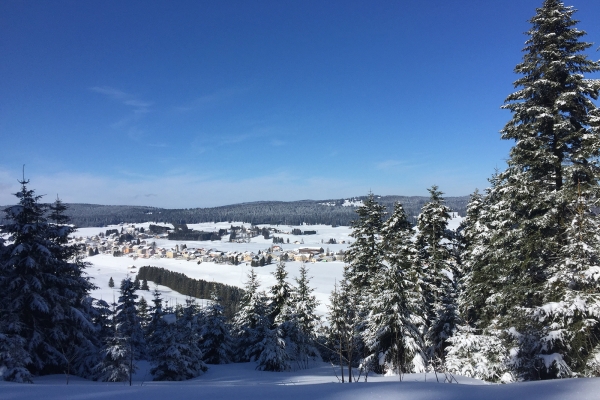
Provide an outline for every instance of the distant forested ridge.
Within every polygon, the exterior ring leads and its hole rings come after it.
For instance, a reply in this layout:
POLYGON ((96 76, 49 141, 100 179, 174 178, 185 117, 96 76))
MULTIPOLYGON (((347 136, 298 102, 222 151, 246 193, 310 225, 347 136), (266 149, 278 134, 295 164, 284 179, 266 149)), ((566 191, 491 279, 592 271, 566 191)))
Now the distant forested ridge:
POLYGON ((224 312, 227 318, 232 318, 237 310, 239 302, 243 295, 244 290, 240 288, 216 282, 210 282, 200 279, 194 279, 189 277, 182 273, 170 271, 163 268, 150 266, 144 266, 139 269, 136 279, 151 281, 160 285, 166 286, 184 295, 202 299, 210 299, 213 288, 221 300, 221 304, 224 308, 224 312))
MULTIPOLYGON (((303 223, 348 226, 356 217, 356 207, 344 205, 366 199, 366 196, 349 199, 321 200, 306 200, 286 202, 280 201, 262 201, 207 208, 170 209, 140 206, 116 206, 72 203, 67 205, 66 213, 76 227, 98 227, 123 223, 139 223, 148 222, 188 224, 210 222, 226 222, 235 221, 256 224, 270 224, 299 225, 303 223)), ((376 196, 378 203, 386 207, 388 214, 392 212, 394 202, 398 201, 402 203, 410 221, 414 224, 422 206, 428 201, 428 197, 420 196, 376 196)), ((453 211, 464 217, 469 196, 446 197, 446 204, 453 211)), ((0 224, 6 216, 0 211, 0 224)))

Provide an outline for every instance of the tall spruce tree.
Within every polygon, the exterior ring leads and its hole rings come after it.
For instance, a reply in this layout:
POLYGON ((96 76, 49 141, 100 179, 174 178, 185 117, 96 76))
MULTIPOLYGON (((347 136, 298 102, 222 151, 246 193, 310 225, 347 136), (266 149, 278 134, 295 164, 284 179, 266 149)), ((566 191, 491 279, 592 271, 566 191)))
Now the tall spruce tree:
POLYGON ((232 362, 234 349, 233 347, 234 343, 230 333, 230 329, 225 317, 223 308, 220 303, 220 300, 214 288, 211 293, 211 301, 204 311, 204 317, 200 332, 201 339, 200 346, 204 356, 204 361, 209 364, 226 364, 232 362))
POLYGON ((416 238, 416 244, 418 252, 418 261, 423 269, 423 289, 425 309, 427 320, 426 342, 428 349, 428 357, 433 362, 443 362, 445 355, 446 340, 453 334, 456 322, 456 287, 454 279, 457 275, 455 265, 451 260, 451 254, 448 248, 448 234, 447 227, 450 216, 450 210, 445 204, 442 192, 435 185, 428 189, 431 198, 423 207, 417 219, 418 232, 416 238))
POLYGON ((341 373, 341 381, 351 383, 354 376, 353 369, 358 364, 357 360, 362 354, 362 348, 363 344, 360 329, 363 322, 359 314, 359 298, 354 290, 348 283, 347 277, 349 267, 345 265, 344 274, 344 278, 336 285, 331 293, 328 318, 329 326, 329 340, 337 354, 340 365, 341 373), (347 366, 347 379, 344 378, 344 367, 347 366))
POLYGON ((167 327, 168 324, 163 317, 164 317, 163 303, 160 291, 155 287, 153 294, 153 305, 150 310, 150 318, 144 332, 148 355, 151 362, 156 362, 160 357, 164 336, 163 332, 167 327))
POLYGON ((270 297, 269 312, 269 317, 272 324, 280 323, 281 315, 282 311, 286 306, 290 300, 292 289, 288 282, 286 280, 288 274, 285 268, 285 262, 281 261, 277 265, 276 269, 272 274, 275 279, 275 283, 269 290, 270 297))
POLYGON ((296 287, 291 296, 291 304, 300 328, 308 337, 315 337, 315 332, 319 319, 319 318, 316 314, 316 307, 320 304, 313 293, 315 288, 310 287, 310 278, 308 275, 309 270, 303 262, 300 268, 299 273, 300 273, 299 277, 295 277, 296 287))
POLYGON ((271 324, 268 314, 267 298, 265 292, 258 290, 260 283, 256 274, 252 267, 248 276, 244 289, 244 294, 241 300, 240 309, 236 314, 233 321, 232 328, 233 334, 237 341, 237 361, 256 361, 260 355, 262 348, 260 344, 264 340, 264 335, 271 326, 271 324))
POLYGON ((118 329, 114 329, 111 336, 105 338, 105 345, 101 352, 103 357, 101 362, 97 365, 97 374, 95 378, 104 382, 124 382, 129 381, 131 386, 132 375, 137 368, 133 361, 134 359, 133 349, 127 339, 118 329))
POLYGON ((116 309, 115 322, 117 329, 128 341, 136 357, 143 357, 146 353, 144 334, 142 328, 142 322, 138 313, 137 302, 138 295, 135 293, 139 288, 129 276, 121 281, 120 292, 120 296, 118 300, 118 304, 116 309))
MULTIPOLYGON (((19 203, 4 210, 8 221, 0 230, 0 237, 5 236, 8 242, 0 257, 0 332, 12 349, 13 369, 18 367, 21 372, 16 375, 7 375, 10 379, 27 380, 23 367, 35 374, 74 372, 81 374, 89 374, 80 355, 88 355, 94 347, 95 326, 91 322, 89 293, 94 287, 84 273, 85 265, 76 256, 77 248, 67 245, 67 236, 73 231, 73 227, 63 224, 68 221, 60 216, 54 224, 46 219, 48 206, 40 203, 40 197, 27 187, 28 181, 22 180, 20 192, 16 193, 19 203), (27 364, 17 366, 15 359, 27 364)), ((62 210, 55 215, 62 215, 62 210)))
MULTIPOLYGON (((462 232, 462 242, 463 275, 457 283, 459 287, 457 304, 460 321, 453 336, 448 339, 450 345, 447 349, 446 368, 452 373, 484 380, 496 382, 512 382, 514 378, 509 371, 509 350, 500 338, 504 335, 501 331, 483 323, 482 314, 487 299, 492 292, 485 274, 492 272, 487 269, 494 256, 492 252, 480 253, 490 242, 489 233, 493 225, 492 220, 493 210, 488 208, 488 202, 495 195, 488 189, 485 200, 477 190, 471 196, 467 209, 466 218, 461 222, 462 232)), ((490 181, 495 184, 495 175, 490 181)))
POLYGON ((382 366, 383 372, 392 370, 400 375, 405 372, 422 372, 422 368, 425 363, 425 356, 422 330, 425 325, 422 289, 423 278, 417 258, 417 254, 413 241, 413 231, 401 203, 395 203, 394 212, 384 224, 382 230, 382 242, 384 253, 384 266, 375 280, 376 298, 371 303, 366 329, 363 333, 365 342, 372 353, 371 357, 382 366))
POLYGON ((518 351, 510 366, 519 379, 539 379, 567 376, 583 372, 600 339, 594 332, 598 324, 597 301, 592 294, 599 281, 592 274, 585 285, 581 280, 564 278, 588 270, 594 262, 592 255, 578 252, 584 242, 595 240, 588 229, 596 224, 596 216, 590 207, 584 205, 585 212, 576 211, 581 189, 588 204, 595 204, 599 195, 600 115, 594 103, 600 91, 600 80, 586 79, 583 74, 600 71, 600 65, 588 59, 583 51, 592 45, 580 40, 586 33, 575 28, 577 21, 573 19, 574 9, 557 0, 545 0, 532 19, 522 61, 514 71, 522 76, 515 82, 516 92, 509 95, 503 108, 510 110, 513 116, 502 131, 502 139, 515 140, 506 170, 494 176, 480 217, 487 230, 483 238, 477 240, 470 257, 471 270, 469 296, 474 304, 484 306, 470 314, 476 317, 475 323, 485 331, 501 330, 506 348, 516 347, 518 351), (586 303, 568 316, 554 306, 586 303), (577 296, 585 302, 572 302, 577 296), (587 234, 578 237, 577 229, 587 234))
POLYGON ((145 340, 140 320, 137 313, 136 300, 138 296, 135 293, 137 288, 129 275, 127 278, 122 280, 120 287, 120 295, 113 320, 114 327, 113 334, 105 340, 105 345, 102 351, 103 359, 97 367, 97 378, 103 381, 110 381, 115 382, 128 381, 132 385, 132 376, 137 369, 136 360, 146 355, 145 340))

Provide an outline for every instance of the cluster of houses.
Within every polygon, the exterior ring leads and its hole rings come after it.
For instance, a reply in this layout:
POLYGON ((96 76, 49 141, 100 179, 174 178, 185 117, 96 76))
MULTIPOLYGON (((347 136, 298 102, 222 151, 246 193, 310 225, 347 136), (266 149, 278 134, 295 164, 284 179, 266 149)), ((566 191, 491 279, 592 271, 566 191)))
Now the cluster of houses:
POLYGON ((303 247, 285 250, 281 244, 274 244, 263 251, 256 253, 249 251, 242 252, 236 251, 221 251, 214 248, 193 248, 177 244, 171 248, 164 248, 156 245, 155 239, 165 239, 168 233, 156 234, 145 232, 143 228, 132 226, 122 228, 120 232, 116 230, 112 230, 89 237, 75 237, 71 242, 80 246, 82 253, 92 256, 98 254, 106 254, 116 256, 126 256, 134 258, 170 258, 198 262, 209 262, 231 264, 235 265, 245 263, 255 266, 261 266, 280 261, 325 262, 344 261, 344 254, 341 250, 337 253, 325 251, 322 247, 303 247))

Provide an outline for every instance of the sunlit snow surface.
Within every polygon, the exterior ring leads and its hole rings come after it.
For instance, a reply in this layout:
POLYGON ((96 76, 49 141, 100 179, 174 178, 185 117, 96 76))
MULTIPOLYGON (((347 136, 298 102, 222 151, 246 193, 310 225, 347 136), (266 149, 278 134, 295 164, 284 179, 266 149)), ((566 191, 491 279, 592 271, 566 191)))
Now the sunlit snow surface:
MULTIPOLYGON (((151 382, 148 362, 139 362, 140 369, 135 375, 133 384, 93 382, 71 377, 68 386, 64 374, 34 378, 34 385, 0 382, 0 399, 98 400, 123 398, 129 400, 228 399, 280 399, 291 400, 340 399, 347 400, 392 399, 408 400, 451 399, 461 400, 498 399, 590 400, 600 398, 600 379, 568 379, 549 381, 492 385, 469 378, 457 377, 459 384, 438 383, 434 374, 406 374, 400 383, 397 376, 369 376, 367 383, 338 384, 339 368, 323 363, 314 364, 310 369, 280 373, 256 371, 255 364, 249 363, 222 365, 210 365, 207 373, 195 379, 183 382, 151 382)), ((87 271, 99 288, 92 295, 112 302, 113 297, 118 298, 118 287, 120 280, 143 265, 152 265, 183 273, 191 277, 242 286, 250 267, 244 264, 237 266, 166 259, 137 259, 99 255, 85 259, 93 264, 87 271), (111 276, 115 282, 115 289, 110 289, 107 282, 111 276), (136 265, 135 270, 127 268, 136 265)), ((283 244, 284 250, 305 246, 320 246, 335 251, 346 248, 351 228, 317 225, 297 227, 303 230, 316 230, 318 234, 309 236, 275 235, 290 240, 303 239, 305 244, 283 244), (345 240, 346 244, 331 245, 321 244, 321 238, 325 242, 334 237, 340 243, 345 240)), ((312 285, 322 303, 318 311, 324 315, 329 296, 335 281, 341 279, 343 267, 341 262, 309 264, 312 285)), ((257 252, 270 246, 272 241, 257 237, 251 243, 195 242, 157 240, 157 245, 168 248, 185 243, 190 247, 215 248, 224 251, 232 250, 257 252)), ((265 288, 273 283, 272 273, 275 265, 255 269, 265 288)), ((161 286, 165 298, 171 302, 183 302, 186 297, 161 286)), ((229 223, 189 225, 195 230, 211 230, 229 227, 229 223)), ((81 228, 76 235, 91 236, 110 228, 81 228)), ((290 280, 297 274, 300 262, 287 262, 290 280)), ((449 228, 456 228, 461 219, 452 219, 449 228)), ((149 300, 150 292, 138 292, 149 300)), ((279 226, 281 230, 290 231, 293 227, 279 226)), ((135 224, 145 227, 149 224, 135 224)))
POLYGON ((65 375, 55 375, 34 379, 33 385, 0 382, 0 398, 4 400, 20 399, 79 400, 125 399, 130 400, 227 399, 265 399, 305 400, 328 399, 359 400, 382 399, 417 400, 441 399, 464 400, 504 399, 585 400, 597 399, 600 392, 600 379, 569 379, 549 381, 492 385, 472 379, 457 377, 459 384, 438 383, 434 374, 415 374, 405 375, 400 383, 397 376, 369 376, 367 383, 339 384, 331 365, 323 363, 313 365, 310 369, 291 372, 263 372, 255 370, 255 364, 249 363, 222 365, 210 365, 208 371, 200 377, 185 382, 149 382, 148 363, 142 363, 131 387, 126 383, 106 383, 86 381, 79 378, 72 378, 67 386, 65 375))

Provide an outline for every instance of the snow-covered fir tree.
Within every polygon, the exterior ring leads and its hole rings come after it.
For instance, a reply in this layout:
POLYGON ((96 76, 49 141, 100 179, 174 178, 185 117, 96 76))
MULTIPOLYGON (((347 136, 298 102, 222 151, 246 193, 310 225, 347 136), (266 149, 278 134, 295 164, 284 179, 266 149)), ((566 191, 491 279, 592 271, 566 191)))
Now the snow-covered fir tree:
MULTIPOLYGON (((7 223, 0 228, 0 236, 5 236, 8 241, 0 255, 0 331, 5 339, 7 347, 11 349, 12 370, 21 372, 4 376, 12 379, 21 380, 27 375, 22 368, 26 368, 32 374, 60 373, 74 371, 82 375, 89 375, 90 371, 85 368, 87 361, 77 356, 83 353, 87 356, 94 347, 95 328, 89 315, 91 302, 86 300, 93 285, 84 273, 85 265, 76 256, 76 248, 66 245, 66 238, 74 229, 62 223, 67 221, 61 217, 59 226, 46 220, 47 206, 39 203, 40 197, 27 187, 28 181, 22 180, 21 189, 16 195, 19 200, 18 204, 5 209, 7 223), (17 365, 25 360, 27 365, 17 365)), ((0 366, 4 363, 1 358, 7 356, 0 356, 0 366)))
POLYGON ((500 338, 501 333, 497 331, 493 331, 489 330, 484 333, 479 332, 474 328, 468 325, 458 325, 455 334, 447 340, 451 344, 447 348, 447 353, 445 361, 445 367, 450 373, 493 382, 501 382, 505 383, 512 382, 514 378, 509 369, 510 357, 509 352, 500 338))
POLYGON ((204 316, 200 330, 200 348, 203 353, 203 360, 208 364, 226 364, 232 362, 234 351, 234 342, 230 332, 230 328, 227 322, 222 305, 215 289, 211 293, 211 301, 208 306, 204 309, 204 316))
POLYGON ((283 337, 285 335, 279 325, 272 328, 264 324, 258 326, 259 335, 262 339, 260 342, 253 346, 256 350, 253 351, 258 354, 257 363, 257 370, 279 372, 288 371, 292 368, 289 361, 290 357, 286 349, 286 343, 283 337))
POLYGON ((113 330, 112 335, 105 339, 105 345, 102 351, 103 359, 96 369, 97 373, 96 378, 103 381, 119 382, 128 381, 131 386, 132 374, 137 370, 136 360, 146 353, 144 335, 137 312, 136 303, 137 296, 135 292, 137 288, 129 275, 127 278, 122 280, 120 287, 120 295, 113 318, 113 330))
MULTIPOLYGON (((458 230, 460 230, 460 254, 462 274, 456 281, 459 295, 458 302, 459 309, 464 304, 469 308, 468 303, 461 303, 464 298, 465 291, 470 285, 469 280, 471 277, 471 253, 479 239, 485 235, 485 227, 481 217, 483 205, 483 197, 477 189, 471 196, 468 204, 465 218, 462 220, 458 230)), ((467 314, 463 313, 461 308, 461 314, 466 321, 470 320, 467 314)))
POLYGON ((593 376, 598 374, 588 368, 588 360, 596 360, 600 343, 600 325, 597 320, 600 315, 600 224, 597 217, 592 210, 593 204, 589 200, 594 195, 581 185, 572 203, 567 206, 571 213, 571 220, 567 224, 562 249, 560 249, 560 261, 550 267, 543 304, 533 309, 533 320, 539 324, 540 339, 532 350, 541 353, 544 364, 547 368, 551 366, 558 377, 567 377, 576 372, 593 376))
POLYGON ((271 325, 268 313, 268 307, 266 294, 262 291, 258 290, 260 283, 252 267, 244 288, 244 294, 240 302, 240 308, 233 319, 232 329, 234 336, 237 341, 237 361, 256 361, 262 349, 259 344, 263 339, 267 328, 270 329, 271 325))
MULTIPOLYGON (((494 382, 511 382, 514 378, 509 369, 509 349, 501 338, 505 334, 491 326, 483 327, 481 323, 480 312, 490 292, 487 282, 481 280, 488 266, 486 261, 491 254, 483 255, 479 253, 489 239, 490 210, 486 207, 486 203, 479 192, 475 191, 471 196, 467 209, 466 218, 461 222, 463 245, 462 251, 463 265, 463 275, 458 283, 459 288, 457 306, 461 320, 455 331, 453 336, 449 338, 445 366, 449 372, 456 374, 494 382)), ((488 200, 493 196, 488 189, 488 200)), ((491 182, 496 182, 492 177, 491 182)))
POLYGON ((288 315, 283 319, 282 328, 285 333, 286 348, 291 360, 293 360, 299 368, 308 368, 309 360, 315 360, 320 358, 320 354, 316 346, 316 330, 319 319, 315 312, 319 302, 313 294, 314 288, 310 288, 310 278, 305 264, 303 263, 300 268, 300 276, 294 278, 297 286, 293 288, 290 300, 287 307, 283 312, 288 315))
POLYGON ((292 289, 288 282, 286 280, 288 273, 285 269, 285 261, 279 261, 274 272, 272 274, 275 279, 275 283, 269 289, 270 298, 269 307, 269 317, 273 325, 281 322, 281 315, 282 311, 287 305, 290 300, 292 289))
POLYGON ((92 320, 97 330, 97 336, 99 341, 103 343, 106 338, 112 336, 114 329, 113 320, 112 322, 113 315, 113 311, 111 307, 105 300, 99 299, 94 299, 93 307, 95 312, 92 316, 92 320))
POLYGON ((244 353, 240 356, 240 361, 256 361, 258 370, 273 371, 286 371, 290 369, 289 358, 286 349, 286 345, 280 325, 272 323, 269 315, 270 309, 265 291, 258 291, 258 281, 253 270, 249 275, 249 280, 246 285, 245 291, 254 290, 254 293, 245 292, 242 305, 235 317, 233 326, 238 342, 239 353, 244 353))
POLYGON ((345 257, 349 267, 347 275, 348 283, 365 294, 362 290, 368 291, 370 286, 382 264, 382 252, 380 244, 380 237, 383 220, 385 216, 385 207, 376 202, 374 194, 370 193, 368 197, 361 206, 357 208, 358 219, 352 223, 352 231, 351 235, 355 240, 349 247, 345 257))
POLYGON ((143 330, 145 329, 149 322, 151 317, 150 318, 149 308, 148 304, 144 297, 141 297, 139 301, 138 302, 137 307, 138 315, 142 329, 143 330))
POLYGON ((154 338, 152 351, 151 372, 155 380, 162 381, 178 381, 190 379, 198 376, 207 370, 199 344, 200 340, 198 321, 198 308, 193 300, 188 299, 180 314, 174 322, 163 321, 162 328, 154 338))
MULTIPOLYGON (((8 314, 4 308, 4 303, 2 303, 0 323, 0 374, 4 380, 22 383, 32 383, 32 378, 31 373, 25 366, 32 362, 30 357, 25 349, 25 339, 17 334, 8 333, 11 320, 7 318, 8 314)), ((4 262, 4 256, 6 249, 4 244, 5 242, 4 238, 0 235, 0 262, 4 262)), ((0 294, 0 300, 5 300, 3 299, 0 294)))
MULTIPOLYGON (((26 365, 31 364, 31 359, 25 348, 25 339, 18 335, 0 333, 0 376, 5 380, 20 383, 32 383, 32 376, 26 365)), ((0 321, 0 332, 7 330, 3 326, 7 321, 0 321)))
POLYGON ((319 318, 316 314, 316 307, 320 304, 313 293, 315 289, 310 286, 310 278, 308 275, 309 270, 303 262, 299 270, 299 276, 294 278, 297 285, 291 295, 291 299, 290 303, 293 308, 293 311, 302 331, 307 335, 311 337, 314 337, 319 318))
MULTIPOLYGON (((346 340, 345 345, 349 364, 349 368, 355 363, 368 357, 368 351, 364 343, 361 333, 365 328, 371 302, 376 295, 375 281, 383 266, 383 252, 381 242, 381 231, 384 218, 386 214, 385 207, 377 203, 374 194, 370 193, 368 197, 356 211, 358 217, 352 224, 352 232, 350 236, 356 239, 350 245, 345 255, 346 266, 344 272, 343 291, 344 295, 353 305, 348 313, 352 315, 351 323, 352 327, 352 336, 344 336, 346 340)), ((368 369, 372 368, 371 364, 367 365, 363 361, 363 366, 368 369)))
POLYGON ((600 80, 586 79, 584 74, 600 71, 600 65, 588 59, 583 51, 592 45, 579 40, 586 34, 575 27, 574 10, 557 0, 545 0, 532 19, 522 62, 514 70, 522 76, 515 82, 516 92, 508 96, 504 108, 511 111, 512 117, 502 131, 502 138, 515 141, 506 170, 494 176, 479 217, 482 237, 476 239, 468 257, 469 284, 467 296, 473 304, 468 316, 484 335, 492 331, 500 332, 505 347, 512 350, 510 364, 513 374, 519 379, 543 379, 584 373, 598 343, 596 301, 587 295, 595 290, 596 278, 573 279, 595 265, 594 254, 577 250, 596 245, 592 233, 597 217, 590 206, 598 200, 598 157, 600 153, 600 120, 598 110, 593 102, 600 92, 600 80), (583 202, 583 212, 577 211, 583 202), (580 198, 578 186, 585 201, 580 198), (576 231, 587 232, 579 236, 576 231))
POLYGON ((129 381, 131 386, 132 374, 138 369, 134 361, 134 351, 127 337, 125 336, 117 328, 113 330, 113 335, 105 339, 105 345, 102 350, 102 361, 97 367, 96 379, 105 382, 124 382, 129 381))
POLYGON ((373 292, 375 296, 371 301, 367 325, 363 335, 366 344, 371 352, 371 356, 383 372, 390 370, 400 374, 414 371, 421 372, 426 361, 422 333, 425 323, 422 290, 422 274, 417 261, 417 253, 412 239, 413 231, 401 204, 396 203, 393 214, 384 224, 382 230, 382 242, 384 253, 384 266, 380 271, 374 283, 376 288, 373 292))
POLYGON ((435 185, 428 189, 431 198, 423 207, 417 219, 418 232, 416 238, 416 244, 418 252, 418 261, 423 269, 424 280, 422 285, 427 321, 426 342, 429 361, 443 362, 445 355, 446 340, 453 334, 457 320, 456 305, 456 286, 454 280, 456 273, 455 263, 451 262, 451 256, 448 247, 448 236, 447 227, 450 216, 450 210, 445 204, 442 192, 435 185))
POLYGON ((114 319, 117 331, 119 331, 120 335, 126 338, 130 347, 132 348, 136 358, 144 357, 146 352, 144 334, 137 308, 137 299, 139 296, 135 293, 139 288, 129 276, 121 281, 119 298, 114 319))
POLYGON ((348 270, 348 266, 346 266, 344 272, 344 278, 334 288, 331 294, 330 299, 328 319, 329 327, 329 336, 328 341, 331 347, 335 352, 340 366, 342 382, 352 382, 354 377, 353 368, 358 364, 358 360, 363 354, 362 349, 363 343, 360 329, 363 321, 360 317, 359 306, 359 297, 353 289, 348 283, 346 277, 348 270), (347 379, 344 378, 344 367, 347 366, 347 379))
POLYGON ((156 286, 153 292, 153 299, 152 301, 153 305, 150 310, 149 321, 144 331, 147 351, 150 362, 158 361, 162 348, 165 337, 164 331, 167 329, 167 321, 163 318, 165 314, 163 308, 161 293, 156 286))

